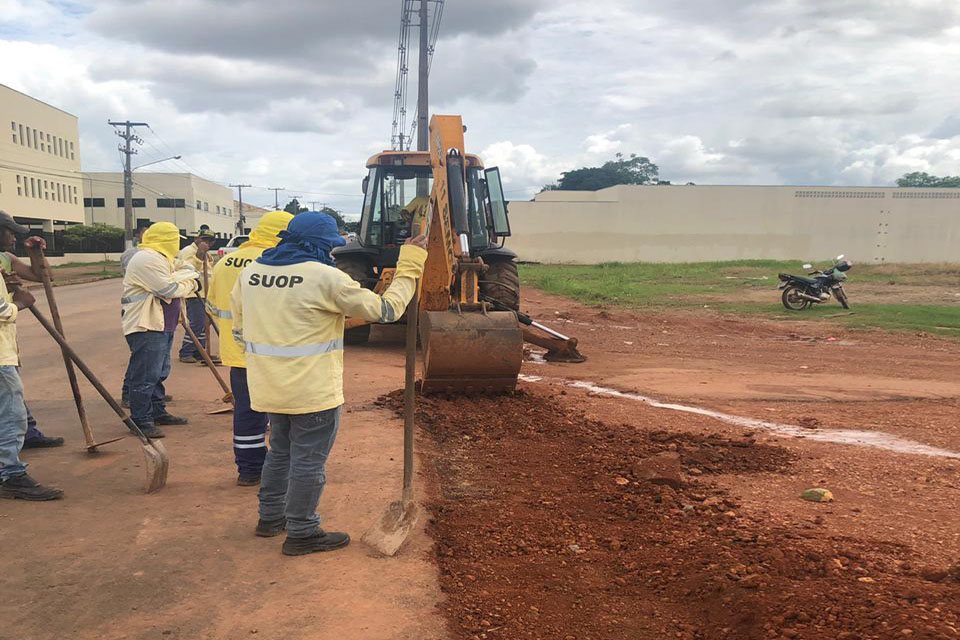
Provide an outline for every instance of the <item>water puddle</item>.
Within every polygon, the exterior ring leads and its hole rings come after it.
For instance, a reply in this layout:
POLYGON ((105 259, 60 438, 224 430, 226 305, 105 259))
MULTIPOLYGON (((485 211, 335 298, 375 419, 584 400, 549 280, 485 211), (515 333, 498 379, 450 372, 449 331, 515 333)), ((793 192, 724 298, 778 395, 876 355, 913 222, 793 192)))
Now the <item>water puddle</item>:
MULTIPOLYGON (((584 381, 552 380, 546 383, 583 389, 596 394, 642 402, 652 407, 694 414, 712 418, 730 424, 748 428, 765 430, 783 437, 801 437, 813 441, 870 447, 900 453, 960 459, 960 453, 938 448, 883 432, 856 430, 832 429, 822 429, 812 430, 797 426, 738 416, 692 406, 670 403, 665 403, 643 395, 615 390, 584 381)), ((531 382, 545 382, 544 378, 540 376, 519 375, 520 380, 531 382)))

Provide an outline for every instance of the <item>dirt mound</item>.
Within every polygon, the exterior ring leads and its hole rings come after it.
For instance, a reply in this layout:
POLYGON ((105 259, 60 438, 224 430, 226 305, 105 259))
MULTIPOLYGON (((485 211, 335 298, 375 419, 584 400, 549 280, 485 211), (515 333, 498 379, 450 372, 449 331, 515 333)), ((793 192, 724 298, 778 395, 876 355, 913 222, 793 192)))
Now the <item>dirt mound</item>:
MULTIPOLYGON (((711 483, 710 475, 774 473, 791 465, 791 456, 780 448, 756 443, 748 437, 735 440, 648 431, 591 420, 561 403, 566 401, 534 392, 499 398, 421 398, 417 418, 433 440, 437 490, 429 506, 442 586, 448 597, 443 607, 457 638, 559 638, 567 640, 622 638, 740 639, 795 638, 957 638, 960 588, 948 573, 928 570, 900 545, 827 535, 814 522, 803 528, 781 526, 763 513, 745 507, 711 483), (678 489, 649 482, 635 475, 638 461, 675 450, 685 474, 678 489)), ((401 398, 393 393, 380 401, 397 409, 401 398)))

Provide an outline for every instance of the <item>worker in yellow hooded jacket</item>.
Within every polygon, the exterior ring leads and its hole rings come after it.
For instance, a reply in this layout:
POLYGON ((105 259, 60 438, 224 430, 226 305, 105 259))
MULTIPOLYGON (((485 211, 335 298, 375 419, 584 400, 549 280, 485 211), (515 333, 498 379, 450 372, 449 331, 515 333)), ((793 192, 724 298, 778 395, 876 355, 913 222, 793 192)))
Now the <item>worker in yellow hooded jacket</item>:
POLYGON ((285 211, 274 211, 264 215, 250 235, 249 239, 236 250, 217 262, 214 268, 208 291, 207 310, 216 323, 220 337, 220 355, 224 364, 230 367, 230 383, 234 400, 233 423, 233 449, 238 472, 237 484, 241 486, 259 486, 263 464, 266 454, 266 432, 268 424, 268 414, 251 409, 246 364, 243 345, 235 341, 232 334, 233 326, 230 304, 231 293, 243 269, 259 257, 267 249, 275 247, 280 241, 278 234, 286 228, 294 216, 285 211))
POLYGON ((244 269, 232 293, 233 336, 244 345, 252 409, 270 413, 270 447, 263 467, 259 496, 259 519, 255 534, 273 537, 286 528, 287 536, 282 549, 285 555, 301 555, 340 548, 350 543, 348 534, 322 530, 316 510, 325 482, 325 463, 338 432, 340 407, 343 403, 343 352, 344 320, 346 315, 374 322, 393 322, 400 318, 413 295, 427 257, 425 235, 412 238, 401 248, 393 281, 382 295, 370 291, 336 268, 329 251, 345 243, 330 215, 311 211, 297 215, 280 235, 282 241, 244 269))
POLYGON ((179 249, 180 237, 178 228, 170 222, 159 222, 150 226, 144 233, 138 250, 129 261, 123 278, 122 309, 122 326, 130 351, 127 375, 131 417, 148 437, 158 438, 164 435, 158 426, 187 424, 187 419, 169 414, 166 409, 164 382, 170 371, 170 354, 180 312, 181 298, 200 290, 200 274, 190 267, 175 269, 174 260, 179 249))

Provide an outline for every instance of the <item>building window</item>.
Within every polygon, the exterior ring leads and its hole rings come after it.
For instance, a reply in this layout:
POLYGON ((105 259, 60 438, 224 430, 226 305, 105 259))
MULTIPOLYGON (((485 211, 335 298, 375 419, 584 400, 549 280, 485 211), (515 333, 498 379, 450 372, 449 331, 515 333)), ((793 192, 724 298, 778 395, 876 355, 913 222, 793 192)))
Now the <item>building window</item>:
POLYGON ((18 131, 20 140, 20 144, 24 147, 26 143, 24 137, 24 128, 22 124, 18 124, 18 131))
POLYGON ((219 205, 217 205, 216 208, 216 213, 219 214, 221 213, 221 209, 219 205))
POLYGON ((73 160, 74 158, 74 146, 73 141, 69 142, 69 151, 70 159, 73 160))
POLYGON ((63 140, 62 138, 58 138, 58 147, 59 153, 57 154, 63 157, 64 153, 64 149, 63 140))
POLYGON ((84 207, 105 207, 105 198, 83 198, 84 207))
POLYGON ((196 203, 196 210, 198 210, 198 211, 202 209, 202 204, 200 200, 197 200, 196 203))
MULTIPOLYGON (((145 198, 132 198, 132 207, 137 208, 142 208, 146 207, 145 198)), ((124 207, 124 198, 117 198, 117 205, 120 209, 124 207)))
POLYGON ((209 203, 205 202, 203 204, 203 210, 208 212, 209 210, 209 203))
POLYGON ((163 198, 157 198, 156 203, 157 208, 185 208, 185 199, 163 198))

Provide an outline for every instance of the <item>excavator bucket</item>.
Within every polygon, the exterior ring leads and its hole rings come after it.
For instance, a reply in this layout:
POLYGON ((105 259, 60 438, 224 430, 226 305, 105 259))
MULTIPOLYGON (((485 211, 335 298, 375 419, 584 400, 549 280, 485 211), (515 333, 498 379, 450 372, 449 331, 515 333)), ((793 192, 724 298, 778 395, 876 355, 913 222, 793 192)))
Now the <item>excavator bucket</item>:
POLYGON ((480 393, 499 393, 511 391, 515 388, 522 361, 523 334, 514 312, 489 312, 423 311, 420 317, 421 335, 424 358, 423 392, 480 393))

